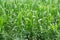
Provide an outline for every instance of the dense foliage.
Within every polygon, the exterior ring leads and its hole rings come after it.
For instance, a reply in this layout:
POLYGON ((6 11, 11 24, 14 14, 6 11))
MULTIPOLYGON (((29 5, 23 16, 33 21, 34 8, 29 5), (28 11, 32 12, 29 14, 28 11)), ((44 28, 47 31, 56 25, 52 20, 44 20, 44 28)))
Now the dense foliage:
POLYGON ((60 40, 60 0, 0 0, 0 40, 60 40))

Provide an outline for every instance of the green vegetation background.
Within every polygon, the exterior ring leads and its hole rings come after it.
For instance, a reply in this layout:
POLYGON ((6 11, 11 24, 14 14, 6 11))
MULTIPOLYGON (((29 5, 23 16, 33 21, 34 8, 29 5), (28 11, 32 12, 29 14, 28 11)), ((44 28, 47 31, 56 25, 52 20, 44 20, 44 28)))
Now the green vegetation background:
POLYGON ((60 0, 0 0, 0 40, 60 40, 60 0))

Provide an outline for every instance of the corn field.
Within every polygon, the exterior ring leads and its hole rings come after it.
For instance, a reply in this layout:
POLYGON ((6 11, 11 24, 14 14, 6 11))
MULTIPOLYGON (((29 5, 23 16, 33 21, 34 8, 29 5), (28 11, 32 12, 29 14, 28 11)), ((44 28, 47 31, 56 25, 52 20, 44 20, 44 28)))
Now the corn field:
POLYGON ((0 0, 0 40, 60 40, 60 0, 0 0))

